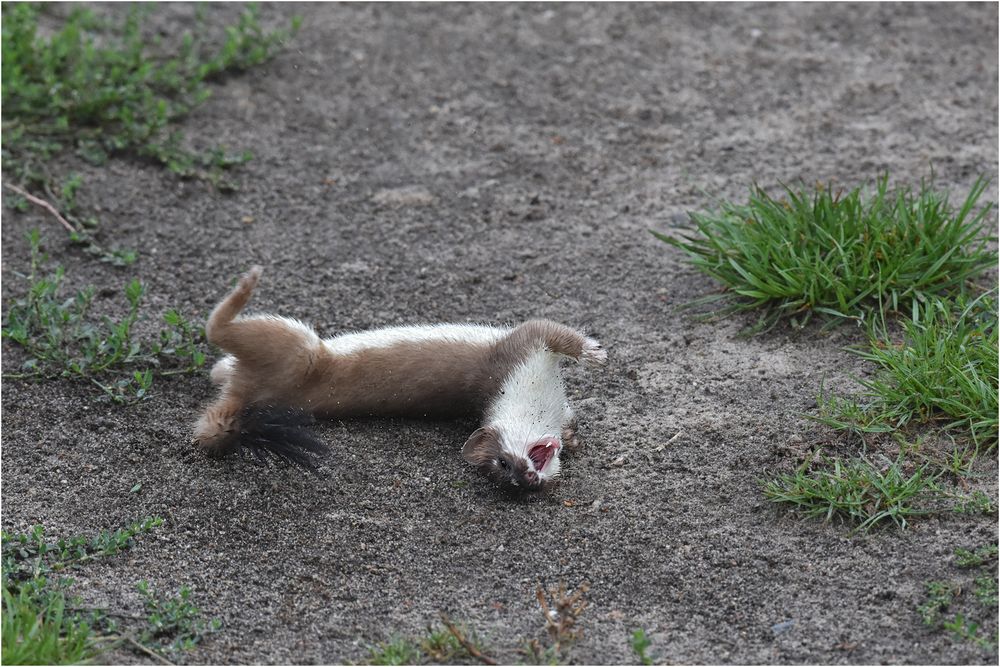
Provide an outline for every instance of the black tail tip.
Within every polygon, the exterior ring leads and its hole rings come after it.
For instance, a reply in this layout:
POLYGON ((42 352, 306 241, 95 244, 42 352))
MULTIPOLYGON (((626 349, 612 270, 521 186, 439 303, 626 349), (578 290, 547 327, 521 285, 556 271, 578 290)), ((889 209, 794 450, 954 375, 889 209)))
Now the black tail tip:
POLYGON ((328 446, 307 428, 316 422, 310 412, 297 408, 253 405, 245 408, 240 417, 240 431, 236 449, 241 457, 254 459, 261 463, 276 460, 312 472, 318 469, 318 461, 329 453, 328 446))

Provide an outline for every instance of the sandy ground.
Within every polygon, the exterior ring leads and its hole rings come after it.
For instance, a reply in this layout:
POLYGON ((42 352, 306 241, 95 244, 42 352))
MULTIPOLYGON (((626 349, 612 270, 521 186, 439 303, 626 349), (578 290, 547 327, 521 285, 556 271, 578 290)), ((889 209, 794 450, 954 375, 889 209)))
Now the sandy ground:
MULTIPOLYGON (((500 492, 461 461, 458 451, 475 423, 384 420, 321 424, 316 430, 335 450, 318 479, 290 470, 191 456, 190 423, 212 394, 207 374, 156 381, 154 398, 134 408, 112 408, 85 383, 3 381, 3 527, 11 530, 42 522, 52 534, 89 533, 153 513, 169 522, 125 555, 83 571, 78 578, 90 601, 128 610, 140 608, 133 583, 143 578, 163 590, 190 584, 206 616, 223 619, 225 628, 184 658, 193 663, 332 663, 363 660, 369 646, 395 635, 418 635, 442 610, 476 628, 490 651, 506 663, 522 660, 516 649, 544 632, 534 596, 536 582, 591 582, 583 636, 569 656, 581 663, 630 663, 629 632, 646 627, 658 660, 686 663, 995 663, 997 655, 924 628, 916 611, 926 581, 953 575, 952 550, 997 541, 996 516, 948 516, 917 521, 909 531, 860 534, 786 514, 763 500, 758 482, 817 445, 850 452, 848 440, 805 419, 822 381, 844 391, 865 367, 842 348, 861 339, 851 327, 825 334, 780 329, 750 340, 735 335, 747 322, 697 323, 675 308, 716 288, 646 230, 674 230, 715 197, 743 199, 751 182, 866 182, 888 169, 898 181, 917 182, 935 172, 938 185, 961 197, 980 173, 997 180, 997 5, 366 5, 265 6, 262 17, 271 25, 301 13, 304 29, 272 64, 224 82, 183 127, 194 145, 253 149, 256 157, 238 176, 242 190, 230 196, 124 159, 84 171, 87 204, 101 208, 104 239, 142 252, 135 267, 119 271, 69 250, 45 214, 3 212, 3 301, 24 293, 25 230, 41 227, 73 287, 105 286, 98 308, 120 309, 119 287, 135 274, 147 284, 150 314, 175 306, 201 320, 239 272, 256 262, 267 268, 254 306, 312 321, 323 334, 387 324, 438 321, 515 322, 541 316, 587 328, 610 349, 606 370, 565 370, 586 447, 565 461, 563 483, 548 495, 523 498, 500 492)), ((176 32, 191 20, 192 7, 170 5, 157 21, 176 32)), ((975 482, 996 497, 996 457, 985 457, 975 482)), ((4 341, 3 371, 17 371, 20 353, 4 341)), ((227 6, 208 13, 221 26, 237 9, 227 6)))

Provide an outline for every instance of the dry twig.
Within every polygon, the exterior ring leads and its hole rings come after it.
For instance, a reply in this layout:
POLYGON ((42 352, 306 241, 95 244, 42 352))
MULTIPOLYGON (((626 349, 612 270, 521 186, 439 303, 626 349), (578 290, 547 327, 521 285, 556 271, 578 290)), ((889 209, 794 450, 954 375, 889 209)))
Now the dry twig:
POLYGON ((30 202, 45 209, 50 213, 71 233, 76 233, 77 231, 58 211, 53 205, 48 202, 29 193, 18 186, 4 183, 4 186, 20 195, 30 202))
POLYGON ((542 610, 546 625, 546 629, 554 643, 554 647, 557 652, 561 650, 561 644, 571 642, 578 638, 580 631, 574 630, 577 620, 589 603, 582 597, 589 589, 589 582, 583 581, 572 594, 567 595, 565 582, 560 582, 558 589, 546 591, 539 583, 536 590, 536 595, 542 610))
POLYGON ((447 629, 470 655, 487 665, 495 665, 499 664, 495 660, 484 654, 471 642, 465 636, 452 622, 445 612, 441 612, 440 615, 442 622, 447 629))
POLYGON ((174 663, 159 653, 139 642, 132 637, 127 635, 107 635, 100 638, 101 639, 116 641, 119 640, 129 644, 133 647, 160 661, 163 665, 176 665, 174 663))

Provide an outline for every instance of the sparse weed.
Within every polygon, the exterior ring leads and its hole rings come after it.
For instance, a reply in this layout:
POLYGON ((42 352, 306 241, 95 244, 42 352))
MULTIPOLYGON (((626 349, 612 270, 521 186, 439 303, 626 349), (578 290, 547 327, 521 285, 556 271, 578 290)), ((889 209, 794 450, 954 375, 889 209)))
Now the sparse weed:
POLYGON ((15 301, 7 311, 1 334, 23 347, 28 356, 22 366, 22 375, 38 377, 75 377, 89 380, 117 403, 130 403, 148 398, 156 368, 158 375, 193 372, 204 364, 205 354, 200 348, 201 334, 174 309, 163 316, 167 327, 159 332, 158 340, 150 344, 135 339, 132 328, 140 317, 140 308, 145 289, 137 279, 129 280, 123 291, 129 308, 123 319, 115 320, 105 316, 98 321, 89 315, 96 290, 88 286, 67 299, 61 291, 65 275, 61 265, 47 276, 40 275, 44 260, 39 233, 35 230, 29 234, 31 265, 26 296, 15 301), (137 367, 124 377, 109 377, 137 367))
POLYGON ((996 576, 983 576, 975 578, 973 592, 978 601, 985 607, 990 608, 996 608, 998 604, 998 582, 996 576))
POLYGON ((130 548, 135 538, 163 524, 160 517, 150 517, 114 531, 103 531, 91 538, 77 536, 55 540, 47 539, 42 525, 34 526, 29 533, 0 533, 0 550, 2 554, 3 636, 2 664, 69 664, 90 660, 111 647, 139 648, 144 654, 161 657, 159 650, 176 651, 190 648, 203 637, 219 628, 218 621, 204 622, 191 602, 189 589, 182 588, 177 598, 163 598, 150 591, 144 582, 139 585, 146 603, 145 625, 131 633, 110 618, 110 611, 84 608, 79 597, 68 593, 73 580, 58 575, 97 559, 116 555, 130 548))
POLYGON ((951 631, 956 638, 970 641, 983 648, 992 648, 995 644, 988 637, 979 633, 979 623, 966 618, 963 614, 957 613, 953 618, 942 623, 942 627, 947 630, 951 631))
POLYGON ((182 362, 178 369, 162 371, 162 374, 185 373, 201 368, 205 362, 205 354, 199 347, 200 342, 203 338, 203 334, 200 328, 196 328, 176 310, 170 309, 164 315, 164 321, 169 327, 160 331, 160 341, 153 346, 151 352, 159 358, 171 358, 182 362))
POLYGON ((234 188, 223 172, 252 158, 248 151, 231 154, 221 147, 201 151, 189 149, 176 124, 211 95, 208 82, 267 62, 299 27, 300 19, 294 19, 289 29, 267 32, 260 27, 257 6, 248 5, 236 25, 227 27, 221 40, 208 34, 200 12, 195 31, 180 34, 178 43, 166 44, 143 24, 150 11, 148 6, 133 6, 118 25, 85 8, 73 7, 61 21, 61 27, 49 36, 42 36, 38 20, 49 8, 35 3, 20 2, 3 4, 2 55, 3 169, 17 184, 49 200, 74 230, 70 237, 110 262, 125 263, 135 260, 132 251, 107 251, 92 241, 97 219, 78 210, 76 196, 83 182, 77 174, 63 177, 51 171, 54 158, 71 151, 92 164, 103 164, 109 157, 119 155, 154 161, 183 178, 202 178, 222 189, 234 188))
POLYGON ((647 654, 647 651, 651 645, 651 641, 647 636, 645 630, 641 628, 633 631, 630 642, 631 646, 641 665, 654 665, 654 659, 647 654))
POLYGON ((953 600, 955 595, 953 588, 949 583, 937 581, 927 582, 925 586, 927 598, 925 602, 919 607, 919 611, 924 624, 931 626, 935 625, 939 622, 942 612, 947 611, 953 600))
POLYGON ((137 587, 144 600, 146 615, 146 624, 139 634, 138 641, 145 646, 158 651, 175 652, 191 649, 207 635, 217 632, 221 627, 221 622, 216 619, 207 622, 202 620, 200 610, 191 603, 191 590, 187 587, 181 587, 177 596, 170 597, 159 594, 151 590, 146 581, 140 581, 137 587))
POLYGON ((934 300, 913 310, 914 318, 905 322, 903 342, 894 343, 884 327, 872 335, 869 348, 858 352, 862 357, 876 364, 879 373, 871 380, 857 380, 867 390, 860 397, 848 399, 820 396, 818 420, 833 427, 865 432, 883 432, 895 430, 911 422, 942 422, 945 429, 955 429, 972 439, 974 453, 996 446, 1000 424, 998 417, 998 333, 996 303, 991 299, 981 297, 969 303, 960 301, 954 304, 934 300))
POLYGON ((952 508, 954 512, 962 514, 988 514, 993 513, 996 509, 995 505, 990 497, 984 492, 980 490, 975 490, 971 494, 942 492, 942 496, 953 499, 955 503, 952 508))
POLYGON ((978 456, 976 449, 967 445, 963 446, 956 446, 952 448, 941 467, 946 470, 954 477, 958 478, 966 476, 970 474, 972 467, 978 456))
POLYGON ((726 299, 730 302, 716 313, 720 315, 761 308, 756 330, 765 329, 786 317, 794 326, 804 326, 814 314, 828 319, 830 324, 846 319, 867 320, 872 312, 885 309, 909 313, 936 296, 964 293, 968 281, 997 263, 996 251, 991 249, 988 220, 993 204, 979 205, 988 181, 979 177, 957 211, 949 203, 949 197, 924 184, 915 192, 905 185, 890 193, 887 175, 877 181, 874 193, 868 198, 859 186, 848 193, 833 193, 818 183, 814 190, 785 188, 782 196, 777 199, 755 186, 746 205, 723 202, 717 211, 691 214, 696 232, 677 236, 652 233, 660 239, 686 252, 695 266, 724 285, 727 293, 699 300, 704 303, 726 299))
POLYGON ((955 549, 956 563, 958 567, 967 568, 978 567, 991 562, 996 562, 998 555, 998 546, 995 544, 990 544, 972 551, 962 548, 955 549))
POLYGON ((3 585, 14 590, 19 590, 25 582, 62 571, 72 566, 78 566, 102 557, 117 555, 132 546, 136 537, 150 532, 164 523, 161 517, 149 517, 112 532, 102 531, 92 538, 79 536, 51 541, 47 540, 43 526, 36 524, 29 533, 14 533, 0 532, 3 585))
POLYGON ((989 544, 973 550, 959 548, 955 550, 955 565, 964 569, 988 570, 974 577, 970 583, 967 579, 926 582, 926 600, 917 608, 925 625, 950 631, 956 639, 970 642, 985 650, 995 650, 997 646, 997 634, 996 617, 998 600, 997 569, 997 544, 989 544), (972 596, 966 595, 971 590, 972 596))
POLYGON ((453 634, 445 629, 437 629, 428 627, 426 636, 420 640, 420 649, 433 664, 452 664, 457 656, 467 656, 467 651, 453 634))

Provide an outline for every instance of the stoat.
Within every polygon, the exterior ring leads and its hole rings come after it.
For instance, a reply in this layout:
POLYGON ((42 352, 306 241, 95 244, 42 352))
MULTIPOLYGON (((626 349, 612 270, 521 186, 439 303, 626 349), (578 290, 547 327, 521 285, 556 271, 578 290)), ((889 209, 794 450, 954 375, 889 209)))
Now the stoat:
POLYGON ((272 315, 240 316, 260 278, 261 267, 253 267, 212 311, 205 328, 207 340, 228 353, 213 366, 210 379, 221 389, 218 398, 204 410, 194 429, 194 443, 208 453, 219 455, 239 450, 272 455, 309 466, 308 452, 320 452, 324 447, 301 426, 313 416, 323 418, 362 416, 451 417, 477 413, 483 425, 471 434, 461 451, 464 459, 495 480, 536 491, 559 474, 562 448, 576 445, 576 421, 567 400, 558 366, 561 356, 593 364, 605 364, 608 355, 598 342, 568 327, 546 320, 531 320, 513 328, 463 324, 390 327, 321 339, 310 326, 294 319, 272 315))

